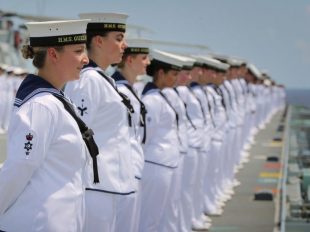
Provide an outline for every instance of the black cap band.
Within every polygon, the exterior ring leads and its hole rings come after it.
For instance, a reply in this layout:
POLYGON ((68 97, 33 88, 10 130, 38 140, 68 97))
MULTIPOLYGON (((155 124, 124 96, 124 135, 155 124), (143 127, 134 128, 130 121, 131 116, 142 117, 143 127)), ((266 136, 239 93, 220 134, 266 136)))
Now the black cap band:
POLYGON ((126 30, 126 24, 116 23, 88 23, 87 28, 87 33, 93 33, 91 34, 99 33, 103 31, 109 32, 110 31, 114 31, 125 32, 126 30))
POLYGON ((185 65, 183 67, 182 65, 182 70, 188 70, 189 71, 193 69, 193 66, 185 65))
POLYGON ((217 71, 220 70, 216 67, 208 64, 204 64, 203 66, 204 68, 210 70, 217 71))
POLYGON ((193 67, 204 67, 204 64, 200 62, 194 62, 193 67))
POLYGON ((149 48, 141 47, 128 47, 126 48, 124 53, 127 54, 149 54, 149 48))
POLYGON ((182 68, 178 66, 172 64, 166 63, 165 62, 154 59, 151 61, 152 65, 159 67, 158 66, 160 67, 169 69, 174 70, 180 71, 182 68))
POLYGON ((86 34, 74 34, 72 35, 53 36, 45 37, 30 37, 30 46, 35 47, 58 46, 62 46, 71 44, 75 44, 86 43, 87 39, 87 38, 86 34))

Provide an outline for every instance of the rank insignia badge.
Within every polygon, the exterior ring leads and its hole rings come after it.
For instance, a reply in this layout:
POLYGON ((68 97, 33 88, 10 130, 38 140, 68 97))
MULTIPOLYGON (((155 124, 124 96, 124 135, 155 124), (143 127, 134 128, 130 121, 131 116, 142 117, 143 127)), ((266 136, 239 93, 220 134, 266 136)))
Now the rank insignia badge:
POLYGON ((33 143, 32 142, 33 138, 33 134, 29 133, 24 137, 26 138, 26 142, 24 144, 24 148, 26 156, 29 156, 30 152, 30 150, 32 150, 33 143))
POLYGON ((79 106, 77 107, 79 111, 81 116, 84 116, 82 115, 87 114, 87 108, 88 107, 84 106, 84 101, 86 100, 82 99, 81 102, 81 106, 79 106))

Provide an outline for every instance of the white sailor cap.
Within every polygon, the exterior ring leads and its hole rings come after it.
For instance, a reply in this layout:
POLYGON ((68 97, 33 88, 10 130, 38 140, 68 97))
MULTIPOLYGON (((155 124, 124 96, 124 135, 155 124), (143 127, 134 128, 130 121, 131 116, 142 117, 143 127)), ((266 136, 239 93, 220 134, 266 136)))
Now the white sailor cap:
POLYGON ((241 59, 235 58, 229 58, 227 61, 228 64, 232 67, 239 67, 243 65, 246 65, 246 61, 241 59))
POLYGON ((197 55, 190 55, 190 58, 191 56, 194 60, 195 58, 195 61, 193 65, 195 67, 199 67, 203 68, 205 66, 204 62, 205 64, 205 60, 201 57, 197 55))
POLYGON ((215 59, 225 63, 227 63, 227 62, 229 58, 229 56, 220 54, 210 53, 210 56, 215 59))
POLYGON ((144 39, 138 38, 127 38, 126 41, 128 45, 126 49, 125 50, 125 54, 149 54, 149 49, 151 45, 151 40, 144 39))
POLYGON ((271 79, 271 78, 267 70, 261 70, 261 75, 263 79, 271 79))
POLYGON ((5 70, 9 67, 7 64, 1 63, 0 65, 0 69, 5 70))
POLYGON ((13 71, 14 74, 17 75, 22 75, 27 73, 29 72, 25 69, 20 67, 15 67, 13 71))
POLYGON ((247 62, 243 59, 235 57, 225 55, 217 54, 211 54, 211 57, 218 60, 223 63, 229 64, 231 68, 232 67, 240 67, 241 65, 245 65, 246 63, 247 62))
POLYGON ((269 79, 264 79, 263 82, 266 86, 271 86, 272 85, 272 81, 269 79))
POLYGON ((150 52, 151 61, 151 65, 156 65, 167 68, 177 70, 181 70, 184 64, 184 60, 183 62, 177 55, 159 50, 155 49, 152 49, 150 52))
POLYGON ((128 17, 128 15, 120 13, 82 13, 78 16, 82 19, 91 19, 91 20, 87 26, 87 33, 94 34, 99 34, 104 32, 115 31, 125 32, 126 30, 126 21, 128 17))
POLYGON ((28 29, 29 33, 30 41, 30 46, 36 47, 39 46, 61 46, 65 45, 72 44, 86 43, 87 39, 86 32, 86 27, 89 20, 68 20, 66 21, 56 21, 34 22, 30 22, 25 24, 28 29))
POLYGON ((259 70, 254 64, 248 63, 247 66, 248 70, 257 78, 260 79, 261 77, 261 72, 259 70))
POLYGON ((203 55, 194 56, 198 61, 198 62, 203 64, 203 67, 208 69, 212 69, 216 71, 226 71, 230 66, 229 64, 225 63, 222 62, 209 56, 203 55))
POLYGON ((175 54, 174 55, 183 62, 182 67, 183 70, 191 70, 196 63, 197 63, 195 58, 183 55, 175 54))
POLYGON ((219 61, 218 61, 216 65, 216 66, 218 70, 218 71, 225 72, 232 66, 230 64, 219 61))
POLYGON ((6 68, 6 72, 9 73, 9 74, 14 72, 14 69, 17 68, 13 66, 9 66, 6 68))

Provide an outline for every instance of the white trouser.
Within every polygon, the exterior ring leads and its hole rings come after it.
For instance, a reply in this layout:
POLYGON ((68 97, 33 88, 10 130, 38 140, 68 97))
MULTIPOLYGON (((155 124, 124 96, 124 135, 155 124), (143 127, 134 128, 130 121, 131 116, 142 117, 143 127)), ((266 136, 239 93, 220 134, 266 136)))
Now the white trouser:
POLYGON ((203 209, 204 189, 204 179, 206 170, 207 154, 205 151, 199 150, 197 151, 198 155, 198 163, 196 175, 195 179, 196 179, 194 195, 194 213, 193 218, 199 220, 202 214, 204 209, 203 209))
POLYGON ((116 215, 116 211, 115 207, 116 203, 116 195, 113 194, 94 191, 86 191, 85 197, 86 201, 86 209, 85 228, 85 232, 111 232, 115 231, 116 215))
MULTIPOLYGON (((127 229, 126 231, 128 231, 137 232, 139 227, 140 217, 141 206, 142 198, 141 185, 142 187, 141 180, 137 180, 136 184, 137 184, 136 190, 137 188, 136 196, 135 205, 134 203, 133 209, 130 209, 133 215, 133 220, 132 224, 131 229, 127 229)), ((122 226, 122 222, 120 222, 120 226, 122 226)), ((125 227, 124 229, 126 229, 125 227)))
POLYGON ((169 195, 169 199, 168 199, 160 225, 160 230, 158 231, 165 232, 178 232, 178 222, 180 213, 181 195, 183 167, 184 159, 185 154, 181 154, 178 166, 174 172, 172 179, 172 182, 169 195))
POLYGON ((160 222, 168 199, 173 174, 175 169, 170 168, 146 162, 144 168, 143 172, 142 185, 142 201, 140 219, 139 232, 155 232, 159 231, 160 222))
POLYGON ((193 148, 189 148, 187 154, 184 158, 183 172, 182 176, 182 180, 181 203, 181 207, 179 225, 179 231, 186 232, 190 231, 191 229, 192 220, 193 212, 192 207, 193 209, 193 193, 195 190, 195 170, 197 170, 198 163, 197 155, 198 157, 197 150, 193 148))
POLYGON ((136 232, 137 230, 134 231, 134 223, 137 221, 137 217, 141 217, 136 215, 139 211, 140 214, 140 211, 137 207, 138 202, 137 201, 137 193, 132 193, 134 194, 124 195, 116 195, 117 200, 116 215, 115 232, 136 232))
POLYGON ((208 180, 206 181, 205 188, 206 195, 204 203, 204 209, 205 213, 210 213, 215 211, 216 209, 216 202, 217 192, 216 192, 218 181, 217 177, 219 170, 218 166, 219 160, 220 151, 222 144, 221 142, 213 140, 211 144, 210 155, 208 166, 211 168, 207 168, 206 175, 208 176, 208 180))

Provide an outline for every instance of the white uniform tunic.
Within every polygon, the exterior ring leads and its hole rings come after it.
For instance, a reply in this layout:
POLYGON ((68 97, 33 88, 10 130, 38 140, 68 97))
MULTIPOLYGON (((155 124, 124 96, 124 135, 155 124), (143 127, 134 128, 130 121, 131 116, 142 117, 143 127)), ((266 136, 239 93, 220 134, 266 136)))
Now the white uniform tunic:
POLYGON ((182 100, 186 105, 187 111, 190 121, 188 119, 188 146, 192 148, 198 149, 202 148, 203 144, 204 132, 204 118, 199 101, 196 98, 191 92, 187 86, 179 86, 176 88, 179 95, 182 100))
POLYGON ((142 205, 139 231, 142 232, 149 231, 147 232, 159 231, 160 220, 161 220, 165 206, 168 202, 171 183, 174 172, 178 165, 179 161, 179 141, 177 131, 176 114, 172 108, 160 94, 159 90, 155 84, 151 83, 147 83, 142 94, 142 99, 146 107, 148 113, 146 122, 147 128, 147 136, 145 145, 143 146, 145 158, 145 167, 143 172, 142 187, 142 205))
POLYGON ((78 107, 81 117, 94 131, 94 137, 99 149, 99 155, 97 156, 98 170, 100 183, 93 184, 93 174, 92 163, 89 161, 87 170, 88 174, 86 186, 86 231, 110 231, 114 230, 117 216, 123 205, 123 196, 128 196, 135 193, 134 177, 132 159, 129 128, 128 125, 128 112, 126 106, 123 104, 122 99, 114 87, 114 82, 112 78, 105 76, 102 69, 97 66, 94 62, 90 60, 89 64, 83 68, 80 75, 80 79, 76 81, 68 83, 65 89, 66 92, 72 100, 78 107))
POLYGON ((211 141, 211 137, 212 131, 214 128, 213 123, 210 112, 209 104, 206 93, 204 91, 202 87, 202 86, 195 82, 192 82, 191 85, 191 89, 194 94, 199 102, 200 102, 201 110, 204 115, 203 114, 204 122, 204 134, 203 141, 202 150, 207 151, 209 150, 209 148, 211 141))
POLYGON ((45 232, 66 231, 74 232, 83 230, 84 216, 84 194, 85 188, 83 179, 86 160, 88 152, 77 124, 72 117, 65 109, 63 103, 50 93, 62 96, 60 92, 43 79, 30 74, 25 80, 18 92, 8 134, 8 156, 0 173, 0 230, 13 232, 24 231, 30 232, 39 231, 45 232))
POLYGON ((121 232, 121 231, 130 232, 130 231, 135 232, 138 230, 140 214, 141 202, 141 185, 140 181, 142 177, 142 173, 144 165, 144 156, 142 148, 142 141, 144 144, 146 132, 144 126, 145 128, 145 106, 138 97, 134 90, 129 84, 129 83, 122 74, 118 70, 111 76, 115 81, 118 90, 126 95, 130 100, 130 102, 134 109, 134 111, 131 115, 131 126, 129 127, 130 135, 130 139, 132 150, 132 158, 134 173, 136 180, 137 185, 136 190, 137 192, 135 198, 131 201, 127 201, 128 205, 127 206, 128 211, 123 213, 125 217, 119 217, 119 220, 116 221, 116 231, 121 232), (131 221, 126 223, 127 219, 131 219, 131 221))
POLYGON ((211 145, 212 151, 211 150, 213 159, 210 160, 214 171, 210 178, 211 187, 212 197, 210 194, 210 202, 208 202, 208 208, 205 210, 209 213, 214 213, 218 208, 218 200, 223 193, 223 163, 225 163, 224 155, 225 150, 224 148, 227 137, 226 134, 226 112, 224 107, 222 103, 222 96, 221 96, 217 86, 209 84, 204 87, 207 92, 208 100, 210 104, 211 111, 212 117, 214 120, 215 129, 212 135, 212 147, 211 145))
POLYGON ((152 83, 148 83, 143 91, 143 95, 142 99, 147 109, 148 113, 146 122, 147 124, 147 137, 145 145, 143 147, 145 155, 145 161, 151 163, 157 164, 171 168, 175 168, 178 166, 179 156, 179 141, 177 132, 177 128, 175 112, 173 110, 167 103, 163 97, 159 93, 159 89, 152 83))
POLYGON ((182 205, 181 220, 180 231, 187 231, 191 228, 192 220, 195 216, 195 212, 196 192, 197 184, 199 177, 197 176, 199 168, 199 150, 203 147, 204 131, 204 116, 199 102, 195 96, 190 89, 186 86, 178 86, 176 89, 178 94, 186 106, 186 110, 188 115, 187 125, 188 141, 188 154, 185 156, 182 189, 183 187, 182 196, 182 205))
POLYGON ((141 105, 137 98, 132 91, 134 91, 127 80, 124 78, 120 72, 116 71, 112 76, 117 86, 118 90, 130 98, 130 102, 134 109, 134 113, 131 114, 131 118, 132 124, 129 129, 130 129, 130 140, 132 148, 132 159, 134 167, 134 172, 136 179, 141 179, 142 175, 142 172, 144 164, 144 156, 141 144, 144 134, 143 128, 141 128, 141 116, 140 112, 141 108, 141 105))
POLYGON ((162 92, 167 98, 176 111, 178 115, 178 134, 180 141, 180 145, 179 149, 181 154, 186 154, 187 152, 188 146, 187 123, 186 109, 185 106, 181 99, 173 88, 163 88, 162 92))
POLYGON ((164 215, 162 218, 160 231, 167 231, 171 232, 175 231, 179 231, 178 224, 181 220, 180 221, 181 216, 182 204, 181 200, 182 186, 183 165, 185 156, 186 156, 188 147, 187 138, 187 121, 185 105, 180 98, 174 88, 165 88, 161 91, 165 97, 165 98, 174 109, 178 116, 178 132, 180 156, 178 166, 175 170, 169 195, 169 201, 166 205, 164 215))
POLYGON ((195 201, 195 218, 199 219, 204 210, 203 205, 201 202, 205 202, 206 194, 205 185, 210 185, 209 180, 209 174, 206 175, 207 169, 213 169, 213 167, 207 165, 211 163, 209 160, 213 156, 210 156, 211 138, 213 127, 213 123, 211 120, 211 116, 209 110, 208 104, 208 100, 206 94, 201 86, 195 82, 190 83, 190 89, 199 102, 200 104, 202 114, 203 112, 204 122, 204 134, 202 148, 198 151, 199 155, 199 162, 197 174, 196 192, 195 201))
MULTIPOLYGON (((128 115, 127 110, 123 103, 121 98, 112 86, 98 71, 103 73, 103 70, 98 67, 92 60, 81 72, 79 80, 68 83, 65 89, 66 93, 77 106, 79 110, 82 119, 94 132, 94 137, 99 149, 100 154, 97 156, 99 173, 100 183, 93 185, 93 174, 89 172, 89 180, 86 187, 95 190, 113 193, 128 194, 134 192, 134 188, 133 181, 134 177, 131 158, 131 148, 128 124, 128 115)), ((107 77, 109 81, 114 82, 112 78, 107 77)), ((92 167, 88 171, 92 172, 92 167)))

